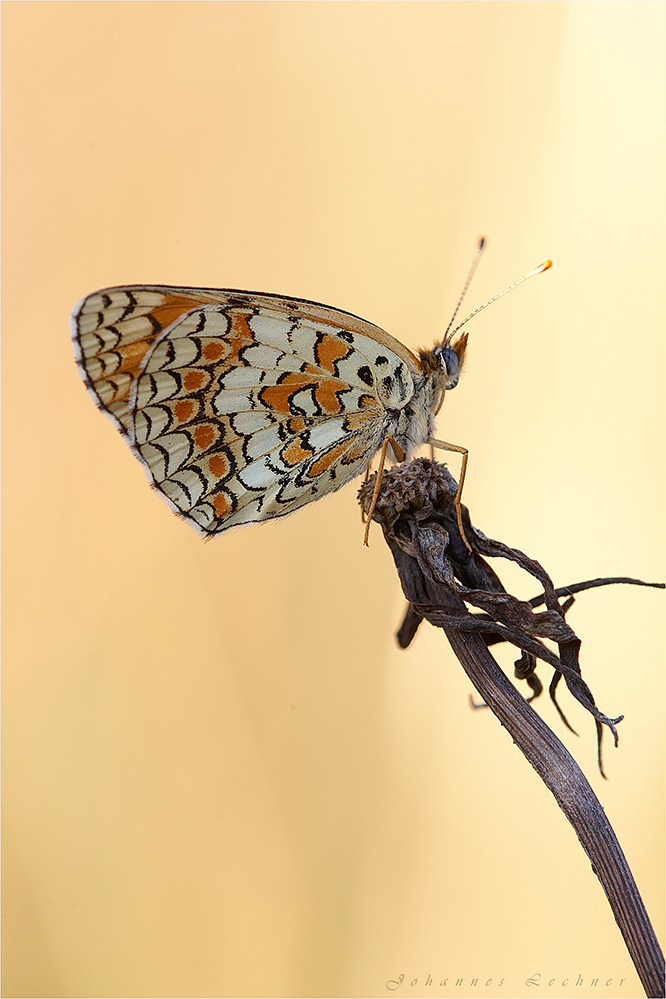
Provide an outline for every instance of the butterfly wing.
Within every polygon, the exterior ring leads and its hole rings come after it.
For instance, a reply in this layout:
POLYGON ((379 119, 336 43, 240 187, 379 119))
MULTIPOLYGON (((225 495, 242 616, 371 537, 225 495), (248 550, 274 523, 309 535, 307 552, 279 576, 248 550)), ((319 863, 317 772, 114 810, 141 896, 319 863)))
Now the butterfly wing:
POLYGON ((148 472, 152 482, 179 513, 205 534, 218 533, 228 527, 286 514, 351 480, 366 468, 385 436, 390 422, 389 412, 401 409, 413 395, 417 360, 408 350, 382 330, 350 314, 312 302, 251 292, 137 286, 104 290, 87 297, 73 310, 72 329, 77 359, 84 380, 100 408, 113 419, 148 472))
POLYGON ((84 383, 100 409, 109 416, 120 431, 127 437, 131 423, 130 396, 145 357, 165 328, 192 309, 211 300, 197 289, 186 289, 137 286, 103 289, 80 300, 74 308, 70 320, 70 327, 77 364, 84 383))

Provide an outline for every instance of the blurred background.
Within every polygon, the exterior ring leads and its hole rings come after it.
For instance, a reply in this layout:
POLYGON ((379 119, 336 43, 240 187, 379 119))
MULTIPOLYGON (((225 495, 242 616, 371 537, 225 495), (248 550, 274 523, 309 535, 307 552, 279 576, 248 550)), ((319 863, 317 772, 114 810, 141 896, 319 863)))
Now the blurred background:
MULTIPOLYGON (((365 550, 355 485, 272 524, 244 528, 204 544, 147 486, 141 467, 86 394, 74 364, 66 320, 76 300, 98 287, 131 282, 248 288, 319 300, 365 317, 413 348, 432 345, 448 325, 480 233, 489 243, 462 315, 550 256, 555 266, 473 320, 465 374, 439 414, 439 436, 470 448, 465 500, 481 530, 540 559, 558 586, 606 574, 663 580, 663 4, 620 2, 4 3, 3 10, 4 198, 4 994, 15 996, 361 996, 534 995, 525 979, 538 974, 548 995, 581 995, 594 977, 608 998, 643 993, 598 881, 562 813, 492 715, 468 708, 469 684, 442 635, 425 626, 405 653, 393 641, 405 605, 388 551, 376 526, 365 550)), ((545 696, 536 707, 581 763, 615 827, 659 934, 663 934, 663 593, 617 586, 580 596, 568 619, 583 640, 582 669, 603 712, 625 715, 617 751, 606 741, 607 783, 597 773, 594 723, 563 690, 561 702, 580 738, 567 733, 545 696)), ((502 569, 509 586, 525 599, 537 591, 532 580, 502 569)))

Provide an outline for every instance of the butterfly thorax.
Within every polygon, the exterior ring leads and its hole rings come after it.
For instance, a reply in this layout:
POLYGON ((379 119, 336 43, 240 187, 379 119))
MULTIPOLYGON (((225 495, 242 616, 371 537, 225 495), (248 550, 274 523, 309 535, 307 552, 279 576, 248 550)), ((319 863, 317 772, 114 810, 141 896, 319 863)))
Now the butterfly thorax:
POLYGON ((414 378, 414 393, 410 400, 398 416, 396 431, 393 435, 405 452, 407 459, 433 436, 435 428, 435 419, 443 402, 445 391, 453 388, 457 385, 464 360, 467 338, 465 334, 452 347, 442 342, 430 350, 421 350, 418 355, 418 376, 414 378))
POLYGON ((414 379, 414 392, 408 403, 400 410, 391 414, 394 418, 396 423, 394 432, 389 431, 405 453, 406 460, 410 460, 418 449, 432 436, 435 426, 435 416, 441 405, 445 389, 445 374, 442 366, 432 351, 422 351, 419 356, 419 374, 414 379))

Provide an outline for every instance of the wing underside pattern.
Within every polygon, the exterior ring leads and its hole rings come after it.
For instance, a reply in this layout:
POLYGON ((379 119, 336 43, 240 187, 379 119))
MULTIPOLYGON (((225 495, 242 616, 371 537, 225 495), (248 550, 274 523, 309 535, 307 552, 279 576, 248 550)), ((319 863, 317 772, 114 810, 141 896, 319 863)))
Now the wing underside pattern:
POLYGON ((363 473, 390 430, 393 413, 406 405, 414 391, 415 357, 388 334, 356 317, 314 303, 244 292, 148 287, 99 291, 80 302, 71 316, 77 361, 86 385, 101 409, 113 420, 147 470, 152 481, 176 511, 205 534, 216 534, 230 526, 287 514, 363 473))

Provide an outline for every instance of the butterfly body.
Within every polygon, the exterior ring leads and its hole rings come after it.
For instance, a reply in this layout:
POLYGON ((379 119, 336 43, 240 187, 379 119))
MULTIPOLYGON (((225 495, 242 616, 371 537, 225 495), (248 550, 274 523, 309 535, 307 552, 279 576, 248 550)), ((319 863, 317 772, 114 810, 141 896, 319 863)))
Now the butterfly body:
POLYGON ((287 514, 352 480, 367 469, 376 452, 390 438, 397 458, 408 458, 431 437, 445 390, 456 385, 464 357, 466 336, 452 346, 442 344, 416 355, 378 327, 348 313, 306 300, 246 291, 149 286, 108 288, 81 299, 72 313, 71 326, 79 372, 99 407, 111 418, 145 468, 152 483, 179 514, 206 536, 236 525, 287 514))

